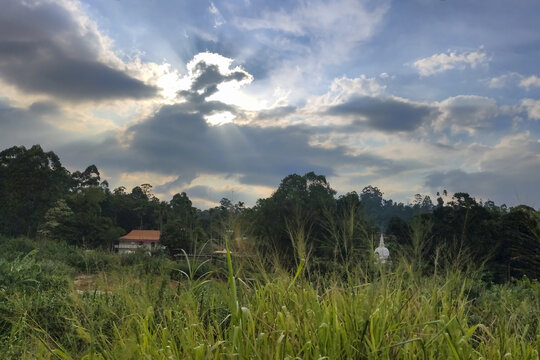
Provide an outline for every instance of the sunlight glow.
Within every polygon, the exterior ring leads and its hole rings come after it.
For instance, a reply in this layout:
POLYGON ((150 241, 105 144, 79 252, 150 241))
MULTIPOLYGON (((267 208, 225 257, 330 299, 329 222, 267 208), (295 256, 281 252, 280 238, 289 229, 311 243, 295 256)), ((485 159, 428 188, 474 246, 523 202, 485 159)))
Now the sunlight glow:
POLYGON ((211 115, 205 117, 205 119, 210 125, 214 126, 218 126, 226 124, 232 122, 236 116, 231 113, 227 111, 226 112, 222 112, 211 115))
POLYGON ((167 102, 173 102, 177 97, 178 91, 186 89, 189 87, 189 80, 186 78, 180 77, 176 71, 174 72, 168 72, 159 77, 157 81, 157 86, 161 88, 161 95, 165 98, 167 102))

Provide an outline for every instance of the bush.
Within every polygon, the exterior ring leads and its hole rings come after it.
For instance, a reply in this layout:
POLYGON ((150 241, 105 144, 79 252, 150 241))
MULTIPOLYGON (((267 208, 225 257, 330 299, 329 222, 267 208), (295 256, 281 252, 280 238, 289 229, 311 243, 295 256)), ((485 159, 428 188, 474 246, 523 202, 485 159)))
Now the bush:
POLYGON ((0 256, 7 260, 14 260, 19 257, 23 257, 29 253, 36 248, 36 242, 30 239, 25 237, 11 238, 5 238, 0 236, 0 256))

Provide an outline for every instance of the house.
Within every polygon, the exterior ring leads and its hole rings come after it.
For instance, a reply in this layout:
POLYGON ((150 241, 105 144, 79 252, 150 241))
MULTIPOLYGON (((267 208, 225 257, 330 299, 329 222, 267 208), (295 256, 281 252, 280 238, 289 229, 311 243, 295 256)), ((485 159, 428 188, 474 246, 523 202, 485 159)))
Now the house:
POLYGON ((134 252, 138 248, 144 248, 149 252, 153 250, 158 248, 158 242, 160 238, 160 231, 156 230, 133 230, 126 235, 118 238, 118 243, 114 247, 116 252, 121 253, 130 253, 134 252))

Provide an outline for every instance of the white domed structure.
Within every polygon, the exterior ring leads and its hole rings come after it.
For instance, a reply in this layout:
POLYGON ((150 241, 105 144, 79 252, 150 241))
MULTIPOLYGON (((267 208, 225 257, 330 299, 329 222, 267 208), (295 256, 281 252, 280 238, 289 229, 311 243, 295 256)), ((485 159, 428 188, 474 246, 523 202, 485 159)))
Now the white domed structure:
POLYGON ((389 257, 390 255, 389 250, 385 247, 383 234, 381 233, 379 246, 376 248, 374 252, 376 257, 376 263, 380 263, 383 264, 389 261, 389 257))

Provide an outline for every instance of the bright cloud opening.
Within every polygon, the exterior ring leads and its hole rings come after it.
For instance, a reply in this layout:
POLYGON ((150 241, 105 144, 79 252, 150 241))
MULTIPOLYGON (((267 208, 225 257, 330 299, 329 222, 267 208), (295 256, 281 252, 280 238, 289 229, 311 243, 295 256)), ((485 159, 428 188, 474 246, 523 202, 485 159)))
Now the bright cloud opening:
POLYGON ((235 117, 236 116, 229 112, 221 112, 216 114, 210 115, 205 117, 205 119, 210 125, 217 126, 223 125, 229 123, 233 121, 235 117))

